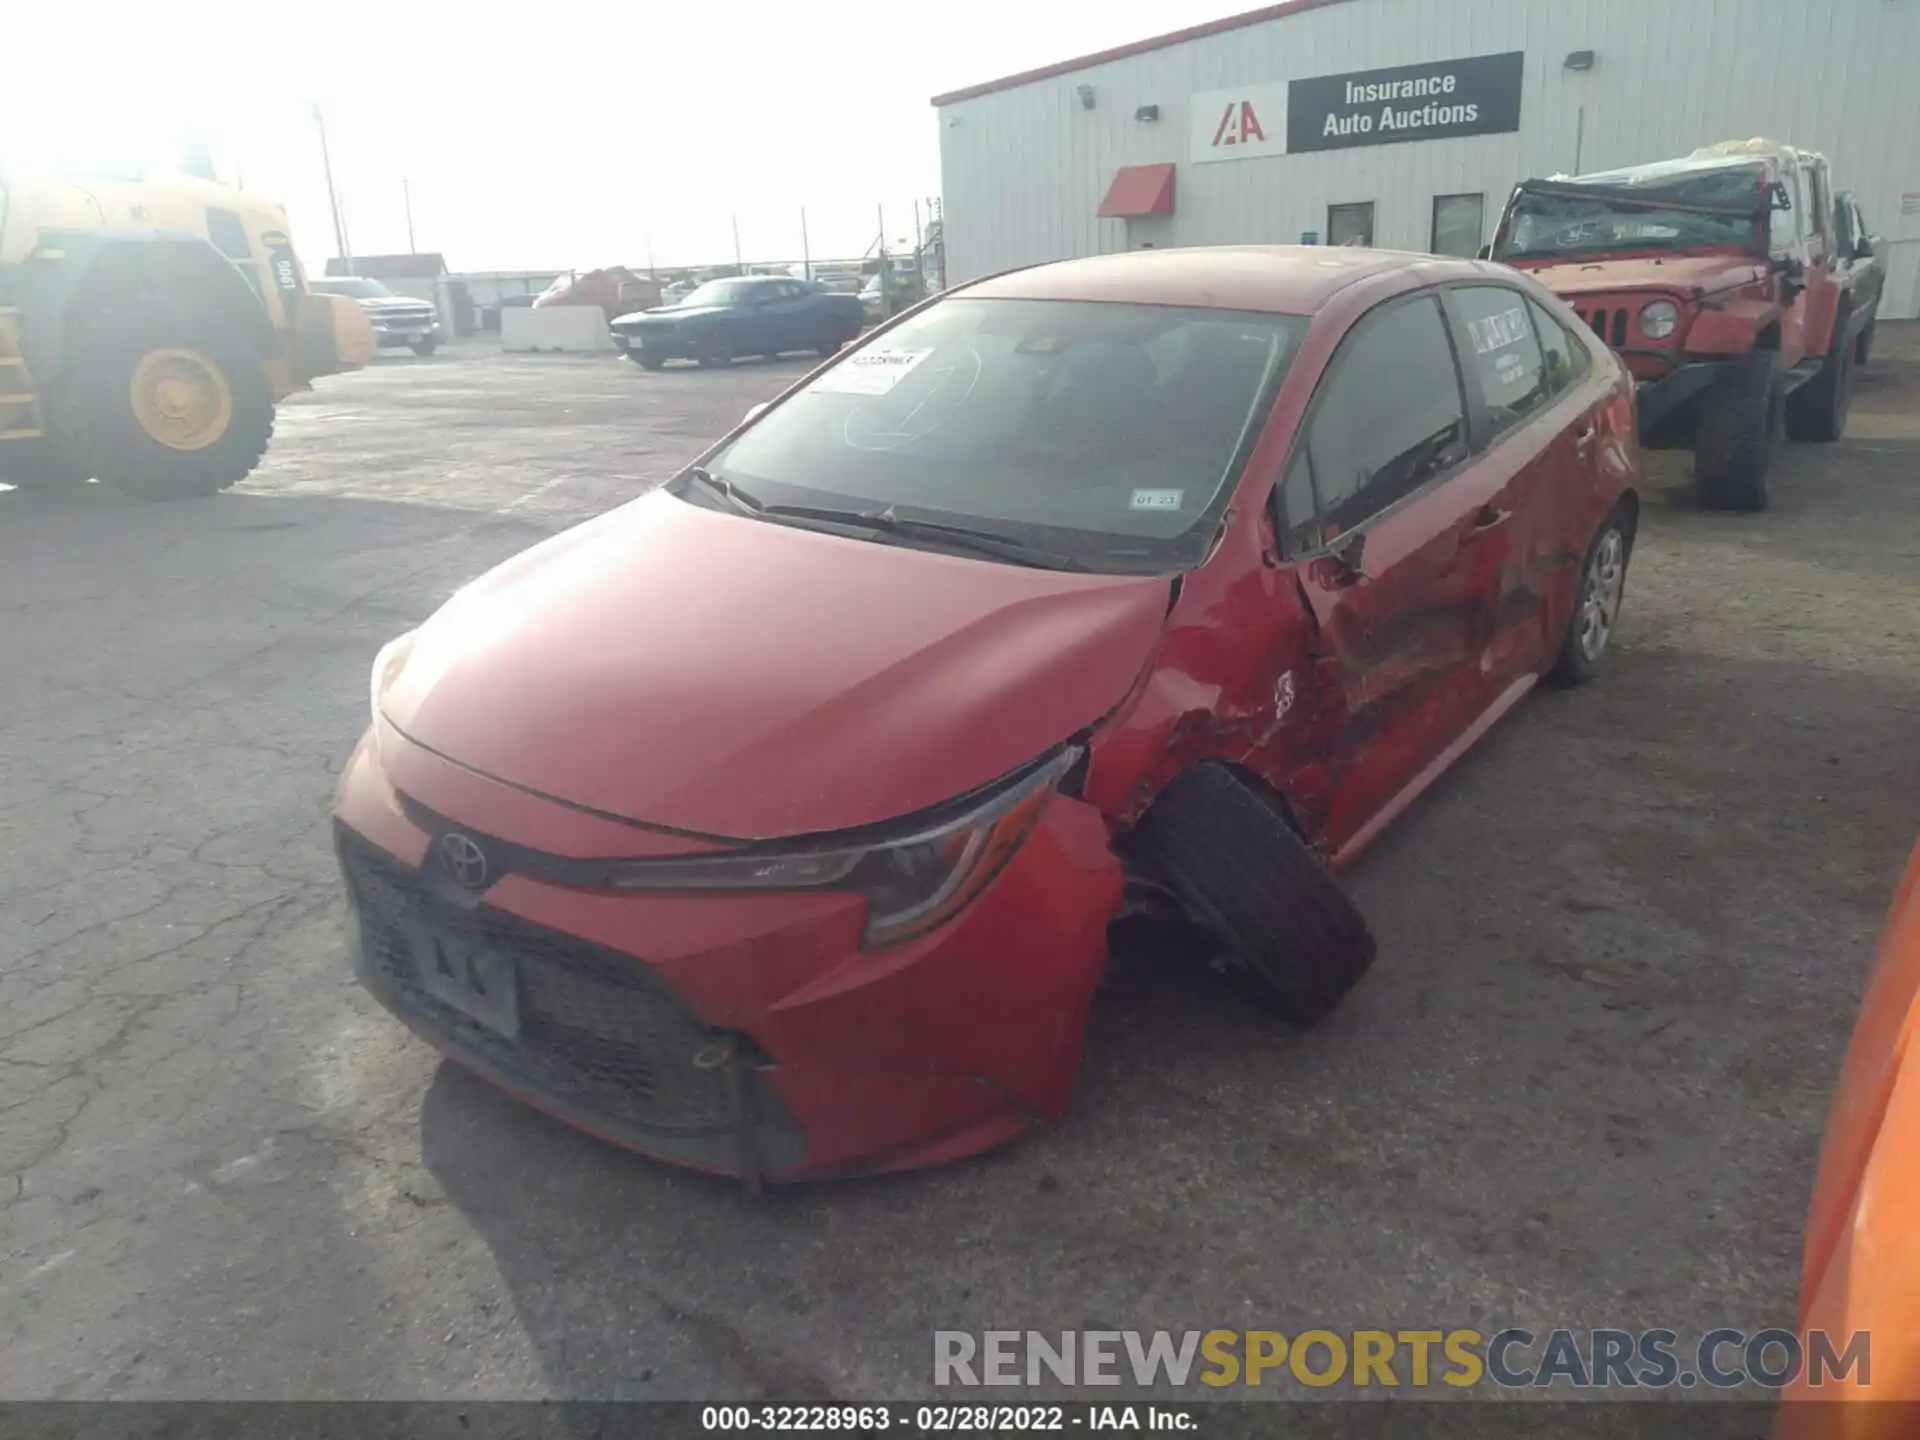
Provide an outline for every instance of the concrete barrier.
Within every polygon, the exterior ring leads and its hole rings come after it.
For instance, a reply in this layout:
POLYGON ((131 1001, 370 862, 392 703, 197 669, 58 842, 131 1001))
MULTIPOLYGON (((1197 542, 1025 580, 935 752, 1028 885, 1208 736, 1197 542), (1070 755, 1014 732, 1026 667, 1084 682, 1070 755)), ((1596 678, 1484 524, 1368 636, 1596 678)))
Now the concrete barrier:
POLYGON ((501 342, 504 351, 511 352, 610 353, 614 349, 604 313, 600 308, 591 306, 555 306, 542 308, 518 307, 503 310, 501 316, 501 342))

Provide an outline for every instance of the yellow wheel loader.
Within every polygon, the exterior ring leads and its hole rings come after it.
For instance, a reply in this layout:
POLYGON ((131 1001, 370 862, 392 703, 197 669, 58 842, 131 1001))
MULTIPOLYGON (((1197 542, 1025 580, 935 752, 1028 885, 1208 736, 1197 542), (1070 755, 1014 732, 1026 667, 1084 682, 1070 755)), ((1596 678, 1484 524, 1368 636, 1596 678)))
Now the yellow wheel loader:
POLYGON ((146 499, 171 499, 212 494, 239 482, 257 466, 271 438, 276 404, 320 375, 359 368, 375 354, 375 337, 361 308, 350 299, 310 293, 293 250, 284 209, 253 194, 185 175, 122 181, 0 175, 0 478, 19 484, 98 482, 146 499))

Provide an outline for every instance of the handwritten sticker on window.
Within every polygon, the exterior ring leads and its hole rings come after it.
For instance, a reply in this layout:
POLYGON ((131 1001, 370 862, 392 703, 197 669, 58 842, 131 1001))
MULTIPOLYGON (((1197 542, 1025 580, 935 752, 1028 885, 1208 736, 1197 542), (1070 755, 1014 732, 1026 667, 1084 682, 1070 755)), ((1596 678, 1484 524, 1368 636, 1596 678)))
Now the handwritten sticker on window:
POLYGON ((930 349, 884 349, 859 352, 847 358, 812 382, 807 390, 817 393, 839 393, 875 396, 887 394, 934 352, 930 349))
POLYGON ((1184 489, 1137 489, 1132 492, 1130 506, 1134 510, 1168 511, 1180 509, 1184 493, 1184 489))
POLYGON ((1483 355, 1523 343, 1530 333, 1525 313, 1522 308, 1517 307, 1482 318, 1468 320, 1468 329, 1477 355, 1483 355))

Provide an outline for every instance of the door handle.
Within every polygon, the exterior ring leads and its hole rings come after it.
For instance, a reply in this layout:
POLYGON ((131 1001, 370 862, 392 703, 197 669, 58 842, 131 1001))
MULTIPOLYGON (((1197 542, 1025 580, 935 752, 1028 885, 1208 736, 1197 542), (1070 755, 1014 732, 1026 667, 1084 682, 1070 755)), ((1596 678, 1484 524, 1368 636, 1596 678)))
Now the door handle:
POLYGON ((1574 447, 1577 453, 1584 454, 1590 450, 1597 435, 1597 426, 1590 423, 1574 435, 1574 447))
POLYGON ((1513 512, 1500 509, 1490 503, 1482 506, 1475 518, 1473 529, 1477 532, 1491 530, 1506 522, 1513 512))

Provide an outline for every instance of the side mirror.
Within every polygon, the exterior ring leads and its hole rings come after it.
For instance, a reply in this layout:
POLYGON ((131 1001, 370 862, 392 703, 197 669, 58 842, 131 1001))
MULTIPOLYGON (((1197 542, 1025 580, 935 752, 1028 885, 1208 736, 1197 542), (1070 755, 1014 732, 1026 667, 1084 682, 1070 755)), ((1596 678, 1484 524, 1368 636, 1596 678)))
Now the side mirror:
POLYGON ((748 423, 754 420, 769 408, 769 402, 760 402, 749 408, 744 415, 742 423, 748 423))

